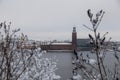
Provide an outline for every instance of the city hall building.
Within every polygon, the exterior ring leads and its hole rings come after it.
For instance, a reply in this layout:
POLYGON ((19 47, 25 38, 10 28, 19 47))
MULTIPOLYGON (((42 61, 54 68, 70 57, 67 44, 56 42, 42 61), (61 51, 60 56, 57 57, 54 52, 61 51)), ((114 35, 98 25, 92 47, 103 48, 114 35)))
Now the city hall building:
POLYGON ((90 41, 90 39, 77 39, 77 34, 76 29, 77 28, 73 27, 72 36, 72 41, 71 42, 67 42, 61 43, 52 42, 48 44, 42 44, 41 47, 42 50, 49 50, 47 51, 52 50, 83 50, 81 51, 86 50, 91 50, 92 46, 91 48, 90 41))

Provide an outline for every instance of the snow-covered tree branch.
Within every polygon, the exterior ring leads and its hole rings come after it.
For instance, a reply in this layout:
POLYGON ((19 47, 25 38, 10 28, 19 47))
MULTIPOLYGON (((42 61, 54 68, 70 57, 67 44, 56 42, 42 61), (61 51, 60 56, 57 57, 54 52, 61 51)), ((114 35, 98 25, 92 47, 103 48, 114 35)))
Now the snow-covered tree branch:
POLYGON ((1 23, 0 24, 0 80, 52 80, 56 78, 60 78, 60 76, 56 76, 55 73, 56 67, 56 63, 51 61, 51 60, 47 58, 41 58, 42 52, 40 48, 41 47, 36 46, 34 41, 32 44, 31 42, 28 46, 29 41, 26 35, 22 34, 22 35, 18 37, 16 34, 20 29, 11 30, 10 25, 11 27, 11 22, 9 23, 3 22, 1 23))
MULTIPOLYGON (((82 79, 89 80, 119 80, 120 78, 120 71, 119 66, 120 68, 120 63, 119 56, 120 56, 116 50, 116 48, 114 48, 110 41, 111 39, 110 37, 107 41, 106 36, 108 33, 107 31, 102 37, 101 34, 98 30, 98 27, 101 22, 103 17, 105 13, 105 11, 101 10, 97 13, 95 14, 92 13, 90 9, 88 9, 87 14, 90 21, 92 25, 92 27, 89 27, 85 25, 82 25, 94 33, 92 34, 94 35, 89 34, 90 42, 90 43, 93 47, 93 51, 94 53, 92 54, 89 52, 90 53, 86 55, 86 59, 85 56, 82 55, 85 53, 77 54, 78 57, 79 55, 79 58, 74 59, 74 64, 73 73, 79 74, 82 77, 79 79, 74 79, 77 80, 84 80, 82 79), (106 51, 109 50, 110 48, 113 52, 113 55, 116 60, 117 61, 113 63, 114 65, 115 66, 111 69, 110 70, 106 64, 105 65, 105 60, 106 56, 110 53, 106 51), (93 58, 92 59, 89 55, 93 55, 93 54, 96 56, 93 58)), ((73 78, 75 76, 74 74, 73 78)))

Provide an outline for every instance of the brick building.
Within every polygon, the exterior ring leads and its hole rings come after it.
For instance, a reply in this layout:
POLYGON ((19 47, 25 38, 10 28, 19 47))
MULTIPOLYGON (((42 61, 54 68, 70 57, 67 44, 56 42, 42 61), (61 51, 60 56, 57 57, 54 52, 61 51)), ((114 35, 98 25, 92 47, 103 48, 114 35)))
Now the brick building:
POLYGON ((52 43, 45 45, 41 45, 41 49, 44 50, 72 50, 77 49, 77 36, 76 29, 77 28, 73 27, 72 38, 72 42, 66 43, 52 43))
POLYGON ((56 43, 58 42, 52 43, 52 42, 48 44, 44 44, 44 46, 42 43, 41 48, 43 50, 72 50, 85 51, 91 50, 93 48, 90 43, 90 39, 86 38, 88 39, 77 39, 77 34, 76 29, 77 28, 73 27, 72 36, 72 41, 70 42, 64 43, 66 42, 62 43, 56 43))

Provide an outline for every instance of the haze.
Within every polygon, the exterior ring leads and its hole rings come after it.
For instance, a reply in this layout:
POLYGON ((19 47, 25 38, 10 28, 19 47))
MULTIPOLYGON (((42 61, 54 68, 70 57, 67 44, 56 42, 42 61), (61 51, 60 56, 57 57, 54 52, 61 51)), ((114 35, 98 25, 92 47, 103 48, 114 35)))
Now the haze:
POLYGON ((29 38, 35 40, 55 40, 53 39, 62 40, 71 40, 71 36, 72 28, 75 26, 77 29, 79 39, 80 38, 87 38, 89 33, 91 33, 92 32, 82 26, 84 24, 85 24, 91 27, 89 20, 86 13, 87 10, 90 9, 95 13, 102 9, 106 12, 102 21, 102 22, 99 27, 100 32, 103 34, 106 32, 109 32, 108 37, 112 37, 112 40, 120 41, 120 35, 119 37, 120 31, 120 0, 0 0, 0 21, 11 21, 12 23, 12 28, 21 28, 21 32, 28 35, 29 38))

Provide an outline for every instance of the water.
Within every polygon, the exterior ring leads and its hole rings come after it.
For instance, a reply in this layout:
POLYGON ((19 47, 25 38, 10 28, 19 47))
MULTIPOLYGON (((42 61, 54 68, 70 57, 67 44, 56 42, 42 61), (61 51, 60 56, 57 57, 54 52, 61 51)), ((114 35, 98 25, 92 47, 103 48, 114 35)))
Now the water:
MULTIPOLYGON (((56 74, 61 76, 61 80, 66 80, 71 78, 72 76, 72 57, 75 55, 71 52, 47 52, 45 55, 45 57, 50 58, 52 58, 54 62, 55 60, 57 63, 57 68, 59 69, 56 70, 56 74)), ((114 56, 113 57, 113 52, 107 52, 106 59, 105 57, 104 62, 105 66, 110 68, 111 69, 115 68, 114 67, 114 63, 116 63, 117 62, 114 56)), ((85 59, 86 57, 86 56, 88 53, 90 57, 94 59, 96 58, 95 54, 93 54, 88 51, 84 51, 82 52, 85 59)), ((120 54, 119 52, 119 56, 120 58, 120 54)), ((80 51, 79 54, 81 53, 80 51)))
POLYGON ((57 68, 59 69, 56 70, 56 74, 61 76, 61 80, 66 80, 70 78, 71 78, 72 74, 72 56, 73 54, 69 52, 48 52, 44 55, 46 56, 44 57, 51 58, 55 61, 57 62, 57 68))

